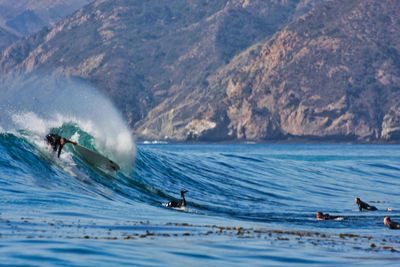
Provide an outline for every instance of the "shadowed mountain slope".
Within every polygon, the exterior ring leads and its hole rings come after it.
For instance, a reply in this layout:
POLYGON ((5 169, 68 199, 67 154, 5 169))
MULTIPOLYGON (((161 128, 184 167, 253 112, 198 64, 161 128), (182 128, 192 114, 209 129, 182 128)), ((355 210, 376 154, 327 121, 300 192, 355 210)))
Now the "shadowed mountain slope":
POLYGON ((276 34, 270 40, 251 47, 207 79, 207 86, 198 86, 191 95, 166 101, 151 112, 136 129, 143 137, 152 136, 156 139, 167 137, 182 139, 211 141, 230 140, 251 140, 262 141, 285 140, 348 141, 376 141, 399 140, 400 134, 400 7, 397 1, 389 0, 381 1, 360 0, 356 1, 335 1, 329 2, 305 15, 276 34))
POLYGON ((54 27, 46 29, 9 47, 4 51, 0 60, 0 71, 7 72, 57 71, 87 79, 111 97, 132 126, 145 118, 152 109, 171 98, 182 98, 192 92, 195 87, 207 84, 207 78, 219 68, 229 63, 234 56, 256 42, 265 40, 288 23, 296 16, 303 13, 319 1, 266 1, 222 0, 206 1, 194 0, 190 1, 176 0, 167 2, 151 0, 147 1, 117 1, 106 0, 93 2, 54 27))
POLYGON ((80 8, 89 3, 95 0, 12 0, 14 1, 6 0, 0 0, 0 26, 17 36, 22 37, 37 32, 45 26, 53 25, 76 11, 80 8))

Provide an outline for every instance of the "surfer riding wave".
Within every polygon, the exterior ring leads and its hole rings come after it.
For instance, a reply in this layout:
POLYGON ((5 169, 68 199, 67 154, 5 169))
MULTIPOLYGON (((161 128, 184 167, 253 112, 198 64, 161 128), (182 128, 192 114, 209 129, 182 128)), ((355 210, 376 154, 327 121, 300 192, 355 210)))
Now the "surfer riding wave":
POLYGON ((58 159, 65 144, 70 143, 74 144, 74 149, 79 153, 80 157, 89 163, 97 167, 101 167, 111 171, 120 171, 120 166, 113 161, 106 157, 92 150, 85 147, 81 146, 76 142, 71 140, 72 139, 67 140, 67 139, 56 134, 48 134, 45 138, 46 142, 52 147, 54 151, 58 151, 58 159))
POLYGON ((54 151, 57 151, 57 147, 58 149, 58 159, 65 144, 70 143, 71 143, 75 145, 78 144, 70 139, 68 141, 67 139, 56 134, 47 134, 45 138, 46 142, 52 147, 54 151))

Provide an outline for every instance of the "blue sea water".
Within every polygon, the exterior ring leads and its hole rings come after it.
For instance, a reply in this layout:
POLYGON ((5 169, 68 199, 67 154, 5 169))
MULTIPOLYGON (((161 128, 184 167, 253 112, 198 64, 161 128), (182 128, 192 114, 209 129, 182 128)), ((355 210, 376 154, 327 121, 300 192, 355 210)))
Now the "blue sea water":
POLYGON ((135 144, 124 121, 108 99, 86 84, 61 77, 34 75, 27 77, 7 77, 1 81, 0 116, 0 266, 350 266, 398 266, 400 258, 400 231, 390 230, 383 224, 383 218, 388 215, 395 221, 400 221, 400 145, 312 144, 135 144), (44 141, 44 136, 49 132, 59 133, 107 156, 121 166, 121 171, 112 173, 90 165, 67 144, 59 160, 44 141), (162 205, 173 199, 179 199, 181 190, 186 190, 187 208, 179 210, 168 208, 162 205), (356 197, 378 208, 376 212, 360 212, 354 201, 356 197), (344 217, 343 220, 322 221, 316 220, 316 211, 344 217))
MULTIPOLYGON (((400 231, 390 230, 383 225, 383 218, 388 215, 395 221, 400 219, 399 181, 400 171, 400 149, 399 145, 294 144, 139 144, 131 173, 108 173, 87 164, 69 147, 58 160, 50 151, 34 142, 29 132, 0 133, 0 185, 1 195, 0 234, 0 253, 3 265, 58 266, 116 266, 120 265, 147 266, 279 266, 328 265, 335 266, 352 264, 378 266, 396 266, 400 257, 400 231), (170 209, 161 205, 172 199, 178 199, 181 189, 186 189, 187 207, 183 210, 170 209), (359 212, 354 201, 355 196, 379 208, 377 212, 359 212), (343 216, 347 220, 319 221, 314 217, 317 211, 343 216), (384 211, 388 207, 393 208, 391 212, 384 211)), ((54 130, 61 132, 70 132, 78 127, 68 124, 54 130)))

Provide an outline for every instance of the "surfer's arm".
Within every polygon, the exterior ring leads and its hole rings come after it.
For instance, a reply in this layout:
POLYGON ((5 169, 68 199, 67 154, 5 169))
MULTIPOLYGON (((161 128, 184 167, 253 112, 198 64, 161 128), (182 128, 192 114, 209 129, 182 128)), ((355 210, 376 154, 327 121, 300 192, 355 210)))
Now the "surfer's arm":
POLYGON ((77 145, 77 142, 75 142, 71 139, 70 138, 67 142, 71 143, 75 145, 77 145))

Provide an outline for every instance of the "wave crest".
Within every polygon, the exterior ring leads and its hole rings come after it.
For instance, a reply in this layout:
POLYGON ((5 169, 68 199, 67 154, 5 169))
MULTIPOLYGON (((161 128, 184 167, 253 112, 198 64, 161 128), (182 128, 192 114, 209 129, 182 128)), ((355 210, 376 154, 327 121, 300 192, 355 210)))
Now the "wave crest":
POLYGON ((54 131, 68 138, 79 138, 78 142, 88 145, 86 139, 80 135, 85 132, 90 137, 90 147, 109 157, 120 165, 123 172, 128 175, 132 170, 136 154, 136 149, 132 135, 122 116, 110 101, 94 87, 83 81, 58 74, 34 74, 23 76, 1 76, 3 96, 0 100, 0 113, 5 114, 0 119, 0 132, 8 132, 27 131, 38 140, 42 140, 47 133, 54 131))

